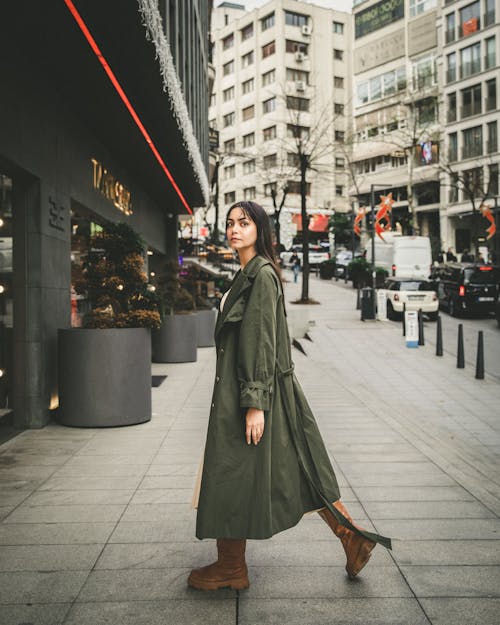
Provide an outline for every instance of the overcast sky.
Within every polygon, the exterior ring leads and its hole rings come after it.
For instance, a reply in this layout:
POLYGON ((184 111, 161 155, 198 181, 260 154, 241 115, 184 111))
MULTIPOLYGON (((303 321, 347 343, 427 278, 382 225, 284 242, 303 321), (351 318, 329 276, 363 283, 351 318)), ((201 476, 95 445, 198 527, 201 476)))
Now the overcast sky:
MULTIPOLYGON (((312 2, 307 2, 307 0, 303 0, 305 4, 314 4, 325 7, 345 11, 351 11, 352 5, 352 0, 315 0, 312 2)), ((260 6, 270 1, 268 0, 234 0, 236 3, 245 5, 246 9, 252 9, 256 7, 260 6)), ((220 4, 220 0, 216 4, 220 4)))

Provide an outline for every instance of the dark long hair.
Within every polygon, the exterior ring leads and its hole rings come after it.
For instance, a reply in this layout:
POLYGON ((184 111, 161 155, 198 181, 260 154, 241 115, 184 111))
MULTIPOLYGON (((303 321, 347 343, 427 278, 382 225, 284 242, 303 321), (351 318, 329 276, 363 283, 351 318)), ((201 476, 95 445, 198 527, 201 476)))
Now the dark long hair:
POLYGON ((241 201, 234 204, 230 207, 226 215, 226 225, 230 212, 235 208, 239 208, 243 211, 245 215, 255 223, 257 231, 257 235, 256 248, 257 254, 269 260, 281 283, 282 283, 282 273, 276 258, 272 240, 272 233, 270 219, 263 207, 255 202, 249 201, 241 201))

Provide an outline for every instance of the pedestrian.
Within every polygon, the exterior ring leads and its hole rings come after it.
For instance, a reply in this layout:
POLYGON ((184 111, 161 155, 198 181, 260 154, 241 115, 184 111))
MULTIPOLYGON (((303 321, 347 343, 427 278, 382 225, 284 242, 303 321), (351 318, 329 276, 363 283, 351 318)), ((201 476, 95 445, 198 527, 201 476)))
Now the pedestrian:
POLYGON ((270 221, 264 209, 254 202, 239 202, 230 208, 226 221, 226 234, 231 247, 238 252, 241 267, 221 301, 215 331, 217 365, 199 491, 193 495, 197 510, 196 537, 217 539, 218 559, 213 564, 191 571, 187 583, 196 589, 213 590, 224 587, 243 589, 249 586, 245 552, 247 539, 263 540, 296 525, 305 513, 316 511, 341 541, 346 555, 346 570, 351 579, 365 566, 377 542, 391 549, 391 540, 365 530, 355 524, 342 503, 336 477, 312 412, 294 373, 281 277, 272 250, 270 221))
POLYGON ((438 263, 440 264, 444 262, 445 254, 444 250, 441 250, 438 255, 437 260, 438 263))
POLYGON ((292 265, 292 269, 294 277, 294 283, 297 283, 301 267, 301 262, 299 257, 295 251, 294 251, 291 257, 290 258, 290 264, 292 265))
POLYGON ((465 249, 462 253, 461 262, 473 262, 474 260, 474 256, 470 253, 468 249, 465 249))
POLYGON ((457 258, 453 252, 452 248, 450 247, 448 250, 446 254, 446 258, 447 262, 456 262, 457 260, 457 258))

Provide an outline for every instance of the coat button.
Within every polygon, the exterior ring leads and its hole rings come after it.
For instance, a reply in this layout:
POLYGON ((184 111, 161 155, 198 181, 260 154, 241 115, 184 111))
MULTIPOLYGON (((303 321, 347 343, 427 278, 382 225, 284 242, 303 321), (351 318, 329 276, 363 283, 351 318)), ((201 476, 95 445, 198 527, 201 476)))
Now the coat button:
POLYGON ((211 406, 213 409, 215 405, 214 402, 212 402, 211 406))
POLYGON ((224 352, 224 348, 221 348, 220 351, 221 354, 225 353, 224 352))
POLYGON ((219 382, 220 378, 218 375, 216 378, 216 382, 219 382))

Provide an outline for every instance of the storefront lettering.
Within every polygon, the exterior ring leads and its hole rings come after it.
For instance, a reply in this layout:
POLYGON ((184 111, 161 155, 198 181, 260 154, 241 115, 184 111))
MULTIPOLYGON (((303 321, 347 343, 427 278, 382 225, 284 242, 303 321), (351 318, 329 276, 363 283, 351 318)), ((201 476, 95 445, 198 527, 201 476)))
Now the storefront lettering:
POLYGON ((360 38, 391 23, 404 17, 404 0, 382 0, 382 1, 362 11, 355 15, 355 39, 360 38))
POLYGON ((93 166, 93 188, 101 193, 105 197, 112 202, 117 209, 127 215, 132 215, 132 204, 130 191, 125 187, 100 163, 96 159, 91 159, 93 166))
POLYGON ((65 207, 59 204, 50 196, 48 197, 49 209, 49 225, 57 230, 64 231, 65 228, 64 223, 64 217, 65 207))

